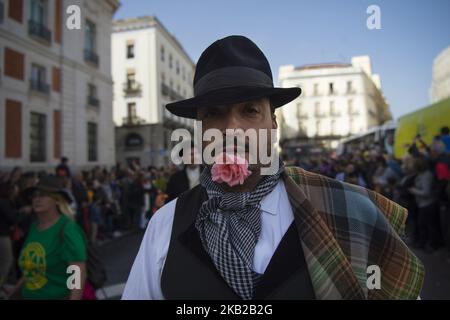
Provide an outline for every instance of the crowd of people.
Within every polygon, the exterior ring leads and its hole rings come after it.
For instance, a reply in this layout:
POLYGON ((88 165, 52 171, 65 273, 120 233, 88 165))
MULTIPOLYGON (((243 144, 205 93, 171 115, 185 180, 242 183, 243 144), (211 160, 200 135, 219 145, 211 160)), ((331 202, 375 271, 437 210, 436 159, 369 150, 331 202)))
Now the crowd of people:
POLYGON ((408 215, 406 235, 408 244, 415 248, 424 249, 428 252, 434 251, 446 245, 450 254, 450 142, 449 127, 444 127, 433 139, 431 145, 427 145, 418 134, 407 147, 407 154, 401 159, 395 159, 392 146, 381 143, 366 145, 362 148, 357 147, 337 157, 323 157, 322 159, 293 162, 307 170, 374 190, 408 209, 408 215))
MULTIPOLYGON (((179 189, 179 181, 170 182, 170 178, 177 170, 176 166, 156 168, 152 167, 143 168, 134 162, 129 166, 118 164, 111 169, 96 167, 91 170, 71 171, 68 158, 63 157, 54 172, 40 171, 25 171, 18 166, 9 172, 0 172, 0 254, 1 258, 0 273, 0 288, 11 279, 20 279, 24 272, 21 262, 24 258, 24 247, 37 222, 41 223, 41 215, 36 212, 36 205, 35 198, 40 197, 36 189, 40 181, 44 181, 54 177, 61 183, 61 188, 68 201, 58 201, 57 191, 50 194, 62 216, 68 217, 78 226, 82 233, 86 243, 96 247, 110 239, 118 237, 127 232, 140 229, 144 230, 154 212, 159 208, 164 205, 167 200, 175 198, 180 192, 185 191, 179 189)), ((0 291, 0 296, 6 294, 0 291)))
MULTIPOLYGON (((52 205, 75 223, 70 227, 65 226, 64 236, 68 245, 74 245, 65 249, 73 254, 65 260, 75 262, 87 260, 86 247, 88 243, 94 247, 129 230, 145 229, 154 212, 184 191, 198 183, 201 167, 197 165, 187 165, 180 171, 176 166, 143 168, 134 162, 129 166, 118 164, 111 169, 96 167, 91 170, 72 172, 67 158, 63 158, 53 173, 45 172, 24 171, 18 167, 9 172, 0 172, 0 284, 0 288, 11 279, 19 280, 23 276, 25 263, 24 246, 30 242, 30 238, 40 234, 34 223, 38 221, 44 225, 52 216, 52 205), (53 194, 44 188, 37 189, 39 182, 55 176, 62 184, 53 194), (50 194, 52 201, 32 202, 38 197, 42 198, 50 194), (86 245, 80 247, 76 242, 82 242, 83 237, 86 245), (64 194, 66 201, 57 195, 64 194)), ((406 237, 409 245, 431 252, 446 245, 450 254, 450 138, 448 128, 443 128, 440 133, 429 146, 418 135, 409 146, 407 155, 402 159, 395 159, 391 147, 380 144, 356 148, 337 157, 326 157, 316 160, 306 160, 290 159, 286 162, 326 176, 374 190, 405 207, 409 212, 406 237)), ((62 292, 60 296, 42 296, 61 298, 68 292, 62 292)), ((58 222, 59 228, 64 228, 64 222, 58 222)), ((55 219, 60 215, 55 213, 55 219)))

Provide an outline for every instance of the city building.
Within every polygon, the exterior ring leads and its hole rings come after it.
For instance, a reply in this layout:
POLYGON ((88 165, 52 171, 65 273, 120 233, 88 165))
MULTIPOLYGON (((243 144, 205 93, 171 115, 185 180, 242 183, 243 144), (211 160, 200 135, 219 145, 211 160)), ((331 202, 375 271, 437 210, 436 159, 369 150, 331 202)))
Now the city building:
POLYGON ((382 93, 379 75, 372 74, 371 62, 368 56, 352 57, 351 64, 341 63, 315 64, 298 67, 287 65, 279 67, 279 86, 284 87, 300 86, 303 92, 300 97, 276 111, 279 127, 279 146, 290 156, 307 155, 310 151, 336 148, 340 140, 345 137, 363 132, 372 127, 380 125, 392 118, 388 105, 382 93))
POLYGON ((450 97, 450 45, 440 53, 435 59, 433 63, 433 70, 432 83, 430 91, 430 97, 431 103, 435 103, 443 100, 450 97))
POLYGON ((114 128, 112 116, 112 85, 110 51, 112 16, 119 6, 118 0, 82 1, 58 0, 53 1, 37 0, 0 0, 0 51, 0 168, 7 169, 16 166, 21 166, 28 169, 51 170, 59 161, 62 156, 68 157, 70 166, 76 168, 87 168, 97 165, 113 165, 115 161, 114 138, 114 128), (70 17, 80 22, 77 27, 69 29, 66 23, 70 17), (67 13, 68 6, 76 6, 71 15, 67 13))
POLYGON ((171 134, 174 129, 180 128, 193 129, 193 120, 177 117, 166 110, 165 105, 172 101, 193 97, 193 88, 192 83, 195 65, 176 38, 172 35, 168 31, 155 16, 142 17, 119 20, 113 22, 112 46, 112 68, 114 83, 114 122, 116 126, 116 153, 117 161, 126 164, 134 160, 145 166, 161 166, 169 163, 171 147, 177 142, 171 142, 171 134))

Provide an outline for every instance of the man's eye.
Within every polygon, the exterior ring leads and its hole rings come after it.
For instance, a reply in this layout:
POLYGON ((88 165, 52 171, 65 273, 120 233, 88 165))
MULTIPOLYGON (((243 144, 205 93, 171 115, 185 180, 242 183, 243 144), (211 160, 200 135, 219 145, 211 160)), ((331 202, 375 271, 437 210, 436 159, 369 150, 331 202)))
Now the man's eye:
POLYGON ((256 108, 250 107, 251 108, 247 108, 246 111, 246 112, 251 114, 258 113, 258 110, 256 108))

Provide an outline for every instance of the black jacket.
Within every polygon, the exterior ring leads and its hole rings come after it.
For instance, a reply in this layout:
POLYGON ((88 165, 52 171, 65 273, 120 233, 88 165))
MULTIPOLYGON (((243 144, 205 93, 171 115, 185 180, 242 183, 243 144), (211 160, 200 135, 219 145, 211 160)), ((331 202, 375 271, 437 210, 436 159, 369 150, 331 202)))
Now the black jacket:
POLYGON ((168 196, 166 203, 167 203, 176 198, 183 192, 189 189, 189 181, 186 172, 186 167, 183 168, 183 169, 173 174, 170 178, 167 185, 166 192, 168 196))

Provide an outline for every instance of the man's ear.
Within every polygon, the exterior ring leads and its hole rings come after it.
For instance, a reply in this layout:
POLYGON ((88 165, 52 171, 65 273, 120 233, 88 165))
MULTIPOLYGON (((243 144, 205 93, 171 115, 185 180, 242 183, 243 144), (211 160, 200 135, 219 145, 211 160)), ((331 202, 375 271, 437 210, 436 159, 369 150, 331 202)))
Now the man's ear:
POLYGON ((277 129, 278 127, 277 121, 276 118, 276 114, 274 113, 272 113, 272 127, 273 129, 277 129))

